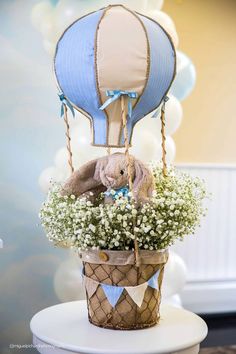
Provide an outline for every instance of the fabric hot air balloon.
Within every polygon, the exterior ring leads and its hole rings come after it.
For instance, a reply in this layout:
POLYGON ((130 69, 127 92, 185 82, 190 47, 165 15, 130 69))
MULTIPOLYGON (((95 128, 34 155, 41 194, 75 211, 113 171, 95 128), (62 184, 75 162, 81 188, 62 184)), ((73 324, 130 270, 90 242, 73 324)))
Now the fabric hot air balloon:
POLYGON ((80 111, 90 119, 93 133, 93 145, 119 147, 124 146, 124 135, 122 121, 122 112, 121 97, 123 97, 127 121, 128 137, 129 143, 131 143, 133 129, 136 123, 146 115, 159 107, 166 95, 175 76, 176 57, 174 47, 170 37, 160 25, 150 18, 132 11, 121 5, 112 5, 87 15, 77 20, 65 30, 58 42, 54 62, 54 67, 62 101, 68 105, 80 111))

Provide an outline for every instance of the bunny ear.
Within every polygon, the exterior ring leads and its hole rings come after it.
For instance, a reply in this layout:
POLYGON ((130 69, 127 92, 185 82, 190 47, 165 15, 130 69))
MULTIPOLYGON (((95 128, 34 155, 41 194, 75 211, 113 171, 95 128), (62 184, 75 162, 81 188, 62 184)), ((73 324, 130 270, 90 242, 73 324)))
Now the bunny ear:
POLYGON ((138 201, 147 201, 148 197, 150 197, 152 193, 153 189, 153 177, 150 170, 140 161, 135 159, 134 164, 135 174, 135 178, 133 184, 134 198, 138 201))
POLYGON ((99 158, 101 159, 96 159, 89 162, 84 165, 78 170, 74 172, 71 176, 66 182, 62 189, 62 195, 69 195, 73 194, 78 197, 83 194, 88 192, 92 192, 96 195, 100 193, 104 189, 101 181, 99 172, 105 158, 99 158))

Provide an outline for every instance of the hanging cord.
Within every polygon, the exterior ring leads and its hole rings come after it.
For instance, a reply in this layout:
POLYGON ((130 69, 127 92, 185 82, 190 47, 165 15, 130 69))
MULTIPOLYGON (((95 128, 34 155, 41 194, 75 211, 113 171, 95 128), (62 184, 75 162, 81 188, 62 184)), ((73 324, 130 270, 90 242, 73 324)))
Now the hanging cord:
POLYGON ((107 154, 110 155, 111 153, 111 148, 109 147, 107 147, 107 154))
POLYGON ((59 94, 58 92, 58 96, 61 102, 61 118, 62 116, 66 125, 66 131, 65 136, 66 134, 66 139, 67 145, 66 145, 69 157, 68 158, 68 163, 71 171, 71 175, 74 171, 74 169, 72 159, 71 140, 70 133, 70 129, 67 112, 69 110, 66 108, 69 108, 74 118, 75 116, 75 114, 74 109, 71 103, 67 98, 61 91, 59 94))
POLYGON ((131 164, 129 152, 129 141, 128 136, 127 121, 125 109, 125 99, 123 95, 121 97, 121 110, 123 126, 124 133, 125 151, 126 160, 127 168, 128 180, 130 192, 132 193, 133 186, 131 168, 131 164))
POLYGON ((161 127, 162 145, 161 143, 162 149, 162 156, 163 172, 163 176, 166 177, 167 175, 167 170, 166 153, 166 144, 165 127, 165 105, 169 98, 166 96, 164 99, 161 109, 161 113, 160 117, 161 121, 161 127))
MULTIPOLYGON (((129 189, 132 194, 133 190, 133 183, 132 179, 131 162, 129 152, 129 141, 127 125, 127 120, 125 108, 125 98, 123 95, 120 97, 121 101, 121 110, 123 126, 124 135, 125 149, 126 162, 127 166, 128 181, 129 185, 129 189)), ((135 239, 134 239, 135 259, 136 265, 139 266, 139 250, 136 233, 134 232, 135 239)), ((134 226, 136 220, 134 216, 134 226)))
MULTIPOLYGON (((74 171, 74 169, 72 159, 71 141, 70 132, 70 127, 68 119, 67 110, 67 106, 61 99, 62 103, 61 110, 61 117, 62 115, 66 126, 66 132, 65 132, 67 144, 68 158, 68 163, 71 171, 71 175, 74 171)), ((63 248, 67 248, 71 247, 71 244, 69 242, 65 241, 62 241, 55 244, 55 245, 63 248)), ((73 111, 72 112, 73 114, 73 111)), ((74 117, 74 114, 73 115, 74 117)))
POLYGON ((74 171, 74 168, 72 158, 71 140, 70 133, 70 127, 68 119, 67 111, 67 107, 66 104, 63 103, 63 112, 64 120, 66 127, 66 131, 65 136, 66 134, 66 138, 67 146, 66 144, 68 155, 68 163, 71 171, 71 175, 74 171))

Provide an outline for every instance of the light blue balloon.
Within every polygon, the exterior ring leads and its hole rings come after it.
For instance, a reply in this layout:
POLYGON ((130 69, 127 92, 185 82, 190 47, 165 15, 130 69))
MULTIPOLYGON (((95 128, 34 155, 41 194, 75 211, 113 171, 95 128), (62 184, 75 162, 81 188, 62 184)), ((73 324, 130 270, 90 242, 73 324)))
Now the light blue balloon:
MULTIPOLYGON (((183 67, 178 71, 177 69, 177 74, 173 82, 170 92, 173 95, 179 100, 181 101, 185 99, 189 96, 193 89, 195 85, 196 79, 196 70, 194 65, 190 59, 187 55, 181 52, 177 52, 179 56, 183 62, 183 67)), ((177 62, 178 64, 178 60, 177 58, 177 62)))
MULTIPOLYGON (((102 105, 100 85, 97 79, 96 54, 97 33, 107 11, 111 11, 112 7, 108 7, 89 14, 79 19, 66 29, 57 44, 56 52, 54 62, 55 73, 60 91, 71 104, 77 109, 89 117, 91 121, 93 130, 93 144, 99 146, 107 146, 109 139, 109 121, 110 119, 105 111, 100 109, 102 105)), ((141 23, 145 31, 149 47, 148 51, 144 51, 145 54, 143 60, 147 60, 148 65, 146 82, 131 114, 127 116, 127 121, 128 139, 131 144, 132 132, 135 124, 149 113, 158 108, 169 89, 175 75, 176 61, 176 56, 174 47, 169 36, 157 22, 143 15, 133 13, 133 15, 136 21, 141 23)), ((127 90, 125 81, 122 87, 120 82, 111 82, 115 88, 106 87, 107 90, 123 91, 127 90)), ((116 147, 124 146, 124 132, 122 131, 115 145, 116 147)), ((132 28, 128 34, 130 40, 129 44, 132 48, 132 28)), ((119 59, 123 66, 127 65, 121 54, 119 59)), ((132 60, 137 60, 136 53, 134 50, 132 60)), ((121 7, 122 11, 129 11, 125 7, 121 7)), ((114 39, 118 34, 114 32, 114 39)), ((111 47, 115 44, 111 41, 111 47)), ((114 66, 113 71, 117 70, 114 66)), ((132 91, 130 87, 128 91, 132 91)))
POLYGON ((50 0, 50 1, 52 5, 52 6, 56 6, 59 0, 50 0))

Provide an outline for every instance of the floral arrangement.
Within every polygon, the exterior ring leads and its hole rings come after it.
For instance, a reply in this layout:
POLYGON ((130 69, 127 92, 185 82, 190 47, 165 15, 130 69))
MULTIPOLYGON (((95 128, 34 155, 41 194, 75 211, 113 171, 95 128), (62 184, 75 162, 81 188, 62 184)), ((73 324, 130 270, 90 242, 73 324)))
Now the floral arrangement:
POLYGON ((182 240, 186 235, 193 234, 200 223, 201 217, 205 215, 205 209, 203 205, 203 201, 207 195, 204 182, 198 178, 192 177, 188 174, 171 167, 168 171, 168 176, 164 178, 161 166, 152 164, 152 168, 155 184, 155 190, 149 202, 137 208, 130 195, 126 196, 117 195, 113 204, 103 204, 103 194, 93 203, 85 197, 77 198, 73 195, 69 196, 61 196, 61 185, 55 184, 49 193, 48 197, 40 212, 40 217, 49 239, 55 244, 69 244, 74 248, 80 250, 95 249, 128 250, 133 249, 135 235, 140 249, 157 250, 167 248, 177 239, 182 240))

